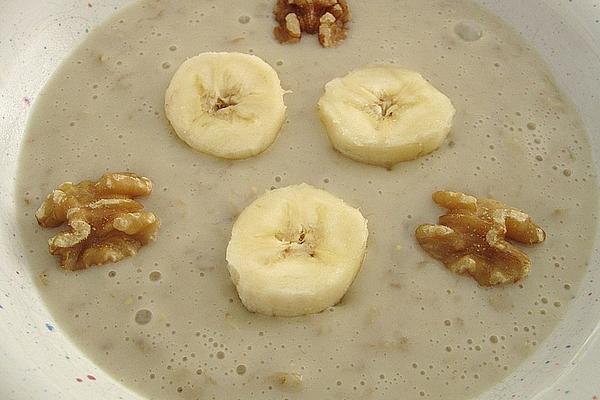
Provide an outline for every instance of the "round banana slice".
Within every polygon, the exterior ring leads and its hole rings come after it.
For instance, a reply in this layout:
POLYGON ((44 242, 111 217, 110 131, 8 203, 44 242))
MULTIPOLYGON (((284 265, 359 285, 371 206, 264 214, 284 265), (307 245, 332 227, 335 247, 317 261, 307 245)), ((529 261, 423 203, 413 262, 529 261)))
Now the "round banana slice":
POLYGON ((228 268, 241 300, 248 310, 268 315, 281 316, 297 316, 319 312, 338 303, 353 281, 359 270, 365 255, 368 233, 366 220, 358 210, 351 207, 335 196, 305 184, 270 191, 256 200, 241 213, 233 227, 232 236, 227 249, 228 268))
POLYGON ((184 62, 179 68, 173 77, 165 95, 165 107, 166 115, 178 136, 190 146, 201 152, 228 159, 243 159, 259 154, 271 145, 277 137, 285 118, 284 91, 281 87, 278 75, 272 67, 258 57, 240 53, 203 53, 184 62))
POLYGON ((431 152, 440 146, 451 129, 455 110, 450 100, 424 79, 419 73, 392 66, 371 66, 350 73, 342 78, 337 78, 326 84, 324 93, 319 102, 320 115, 333 146, 341 153, 357 161, 389 168, 399 162, 413 159, 431 152))

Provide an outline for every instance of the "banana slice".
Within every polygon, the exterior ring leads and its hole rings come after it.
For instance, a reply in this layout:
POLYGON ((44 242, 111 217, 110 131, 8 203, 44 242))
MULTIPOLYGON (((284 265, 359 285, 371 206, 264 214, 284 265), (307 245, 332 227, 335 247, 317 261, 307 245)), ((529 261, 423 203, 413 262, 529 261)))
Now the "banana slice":
POLYGON ((284 91, 281 87, 278 75, 272 67, 258 57, 240 53, 203 53, 184 62, 179 68, 173 77, 165 95, 165 107, 166 115, 178 136, 190 146, 201 152, 228 159, 243 159, 259 154, 274 142, 284 121, 286 108, 283 99, 284 91))
POLYGON ((326 84, 324 93, 319 102, 320 115, 333 146, 343 154, 357 161, 389 168, 399 162, 413 159, 431 152, 439 147, 451 129, 455 110, 450 100, 425 80, 419 73, 392 66, 373 66, 354 71, 342 78, 337 78, 326 84))
POLYGON ((227 249, 228 268, 241 300, 248 310, 268 315, 283 316, 297 316, 319 312, 338 303, 353 281, 359 270, 365 255, 368 233, 366 220, 360 212, 329 193, 305 184, 270 191, 256 200, 241 213, 233 227, 232 236, 227 249))

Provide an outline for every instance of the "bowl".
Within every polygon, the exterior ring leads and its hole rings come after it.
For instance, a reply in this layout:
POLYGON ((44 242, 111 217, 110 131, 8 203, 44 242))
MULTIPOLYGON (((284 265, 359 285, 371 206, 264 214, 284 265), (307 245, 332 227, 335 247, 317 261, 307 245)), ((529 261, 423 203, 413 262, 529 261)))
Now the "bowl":
MULTIPOLYGON (((23 0, 19 2, 7 2, 0 12, 0 108, 2 112, 0 122, 0 202, 0 259, 0 338, 0 398, 12 400, 41 399, 139 399, 137 395, 121 385, 88 360, 62 333, 43 304, 27 271, 23 255, 26 250, 17 233, 15 180, 18 156, 32 102, 61 60, 95 27, 129 1, 113 0, 84 2, 72 0, 45 2, 23 0)), ((582 0, 577 2, 553 0, 481 0, 481 4, 514 26, 543 57, 550 67, 559 85, 578 110, 586 127, 597 161, 600 154, 600 119, 598 95, 600 88, 600 9, 594 0, 582 0)), ((481 397, 480 400, 525 399, 547 400, 568 398, 575 399, 596 399, 600 394, 598 375, 600 368, 600 292, 599 243, 596 237, 596 245, 586 276, 562 320, 551 336, 539 346, 537 351, 512 374, 481 397)))

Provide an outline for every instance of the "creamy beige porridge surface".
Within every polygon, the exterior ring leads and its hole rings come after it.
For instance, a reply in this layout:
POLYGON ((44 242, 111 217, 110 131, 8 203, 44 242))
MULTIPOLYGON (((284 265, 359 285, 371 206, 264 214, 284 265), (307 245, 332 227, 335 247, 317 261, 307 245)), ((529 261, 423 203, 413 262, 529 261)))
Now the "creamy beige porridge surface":
POLYGON ((571 300, 584 274, 597 224, 596 174, 585 132, 575 111, 559 92, 541 58, 505 23, 470 1, 375 0, 350 2, 354 17, 347 40, 337 49, 322 49, 315 37, 305 36, 299 44, 282 46, 272 37, 272 1, 180 1, 141 1, 121 11, 89 35, 60 68, 36 100, 23 146, 19 177, 21 239, 31 247, 27 257, 41 293, 58 324, 90 358, 124 384, 150 399, 397 399, 463 399, 475 397, 512 372, 550 334, 571 300), (248 313, 239 301, 225 266, 225 250, 235 216, 264 190, 304 182, 323 188, 359 208, 369 220, 370 237, 367 258, 353 286, 340 304, 320 314, 290 319, 272 318, 248 313), (419 71, 450 98, 458 110, 453 131, 443 147, 425 158, 397 165, 392 171, 352 162, 332 150, 315 108, 326 81, 370 63, 392 63, 419 71), (163 94, 175 69, 184 59, 205 51, 238 51, 259 55, 277 70, 287 94, 288 118, 279 138, 264 154, 241 162, 223 161, 194 152, 171 132, 163 112, 163 94), (143 203, 163 221, 158 241, 121 263, 73 273, 62 272, 47 251, 47 239, 56 232, 39 228, 33 214, 48 191, 65 180, 96 179, 105 172, 129 170, 152 178, 156 191, 143 203), (519 284, 493 289, 480 288, 473 280, 450 273, 418 248, 413 233, 419 223, 432 223, 442 213, 429 198, 439 188, 492 197, 528 211, 549 235, 544 244, 526 249, 534 261, 530 276, 519 284))

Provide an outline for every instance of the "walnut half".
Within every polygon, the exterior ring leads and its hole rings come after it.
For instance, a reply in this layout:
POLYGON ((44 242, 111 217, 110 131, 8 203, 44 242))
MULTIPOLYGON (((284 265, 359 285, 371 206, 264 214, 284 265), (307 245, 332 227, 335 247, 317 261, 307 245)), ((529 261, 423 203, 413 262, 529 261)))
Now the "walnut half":
POLYGON ((328 48, 338 46, 346 38, 348 29, 345 24, 351 20, 351 14, 346 0, 278 0, 274 9, 274 15, 279 26, 274 28, 274 34, 279 43, 294 43, 299 41, 303 32, 310 34, 318 34, 319 40, 322 46, 328 48))
POLYGON ((506 238, 528 245, 544 242, 546 233, 524 212, 491 199, 480 199, 461 193, 442 191, 433 194, 433 201, 449 211, 439 218, 439 225, 420 225, 416 231, 417 241, 425 251, 455 273, 471 275, 481 286, 489 286, 516 282, 528 275, 531 264, 529 256, 506 240, 506 238))
POLYGON ((97 181, 85 181, 75 184, 68 182, 63 183, 47 197, 36 213, 37 222, 44 227, 57 227, 67 222, 71 230, 59 233, 49 240, 49 250, 51 254, 60 256, 60 266, 68 270, 77 270, 110 262, 116 262, 126 257, 136 254, 141 247, 154 239, 160 223, 154 214, 143 210, 143 205, 132 198, 150 195, 153 186, 149 179, 129 173, 110 173, 104 175, 97 181))

